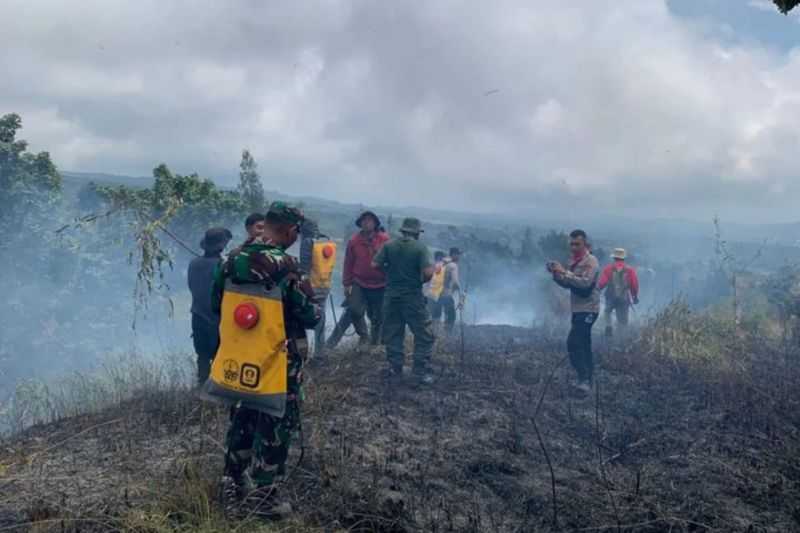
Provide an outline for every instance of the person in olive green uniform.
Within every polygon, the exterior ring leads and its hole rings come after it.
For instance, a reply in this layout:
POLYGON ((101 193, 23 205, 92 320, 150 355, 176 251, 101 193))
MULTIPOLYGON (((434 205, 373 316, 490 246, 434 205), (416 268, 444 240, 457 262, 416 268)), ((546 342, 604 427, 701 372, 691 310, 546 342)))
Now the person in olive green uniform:
POLYGON ((413 372, 422 383, 429 384, 433 382, 433 377, 430 372, 430 361, 434 343, 432 321, 426 303, 422 288, 432 277, 434 269, 428 248, 418 241, 422 229, 420 221, 415 218, 406 218, 400 229, 401 237, 384 245, 373 260, 373 265, 386 273, 387 277, 384 306, 383 338, 386 348, 389 365, 388 376, 394 378, 401 376, 404 358, 404 341, 406 325, 410 328, 414 336, 413 372))

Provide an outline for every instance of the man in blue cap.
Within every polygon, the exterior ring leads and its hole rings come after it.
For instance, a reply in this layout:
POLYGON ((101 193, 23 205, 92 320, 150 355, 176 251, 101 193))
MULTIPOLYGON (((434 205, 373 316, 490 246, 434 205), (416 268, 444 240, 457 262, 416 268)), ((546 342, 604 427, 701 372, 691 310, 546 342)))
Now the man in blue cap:
POLYGON ((192 297, 191 313, 192 317, 192 337, 197 359, 198 382, 202 384, 208 379, 212 361, 216 353, 219 343, 219 330, 220 318, 219 313, 212 310, 211 297, 211 290, 214 272, 221 261, 221 253, 232 238, 231 232, 225 228, 217 227, 208 229, 200 244, 204 252, 203 256, 194 258, 189 265, 187 274, 188 284, 192 297))

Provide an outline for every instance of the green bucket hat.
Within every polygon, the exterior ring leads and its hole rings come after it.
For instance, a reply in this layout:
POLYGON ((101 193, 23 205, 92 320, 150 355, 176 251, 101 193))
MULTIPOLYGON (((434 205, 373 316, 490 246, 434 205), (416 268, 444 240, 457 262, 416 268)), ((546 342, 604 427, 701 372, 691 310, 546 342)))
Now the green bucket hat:
POLYGON ((301 210, 284 202, 276 201, 271 204, 267 213, 266 218, 268 222, 283 224, 295 224, 300 225, 304 222, 305 218, 301 210))
POLYGON ((421 223, 419 219, 410 217, 404 219, 401 227, 400 232, 404 233, 408 233, 417 235, 425 231, 421 227, 421 223))

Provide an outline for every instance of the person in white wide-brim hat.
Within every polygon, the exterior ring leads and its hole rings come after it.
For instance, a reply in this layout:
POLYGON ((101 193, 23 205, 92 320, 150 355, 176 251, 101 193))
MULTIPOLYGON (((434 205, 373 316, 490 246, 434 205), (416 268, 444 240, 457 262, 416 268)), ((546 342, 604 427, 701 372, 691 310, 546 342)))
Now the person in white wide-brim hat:
POLYGON ((605 267, 598 282, 598 288, 605 291, 605 307, 606 335, 610 336, 613 332, 612 319, 612 314, 616 315, 617 324, 622 328, 626 327, 629 322, 630 306, 638 303, 639 289, 638 277, 635 269, 626 263, 627 253, 624 248, 615 248, 611 255, 613 262, 605 267))

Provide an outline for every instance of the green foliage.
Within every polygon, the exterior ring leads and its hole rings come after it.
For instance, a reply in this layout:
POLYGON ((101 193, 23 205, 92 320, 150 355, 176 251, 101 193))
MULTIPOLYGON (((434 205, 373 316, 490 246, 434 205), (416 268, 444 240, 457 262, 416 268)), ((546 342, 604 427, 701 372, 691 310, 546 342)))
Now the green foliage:
POLYGON ((787 14, 799 4, 800 4, 800 0, 773 0, 773 3, 777 6, 781 13, 785 15, 787 14))
POLYGON ((266 204, 264 190, 260 177, 257 171, 257 164, 249 151, 246 148, 242 153, 242 157, 240 165, 240 181, 238 187, 238 191, 242 201, 246 207, 251 212, 261 212, 265 211, 266 204))
POLYGON ((0 231, 4 235, 15 234, 24 228, 26 232, 38 229, 38 224, 31 228, 32 221, 37 220, 61 200, 61 178, 47 151, 34 154, 27 152, 27 141, 17 139, 17 135, 22 126, 21 118, 15 114, 9 114, 0 118, 0 202, 0 231))
POLYGON ((195 173, 188 175, 173 174, 164 163, 153 169, 154 183, 151 189, 136 189, 125 186, 96 187, 98 194, 117 209, 137 213, 150 220, 164 219, 165 215, 172 213, 168 220, 176 229, 185 230, 204 228, 209 224, 221 223, 233 216, 238 216, 246 211, 246 207, 240 195, 232 191, 219 190, 212 181, 201 177, 195 173))
POLYGON ((153 170, 154 184, 150 189, 136 189, 126 186, 96 187, 97 194, 110 205, 110 212, 120 212, 127 216, 135 239, 135 247, 128 258, 138 266, 135 294, 138 305, 146 306, 148 297, 154 290, 165 286, 165 267, 173 268, 173 257, 170 248, 161 241, 161 234, 168 235, 173 245, 177 244, 191 253, 197 254, 196 248, 178 236, 182 234, 198 235, 210 226, 225 224, 242 218, 246 208, 238 192, 219 190, 213 182, 196 174, 184 175, 172 173, 164 163, 153 170))

